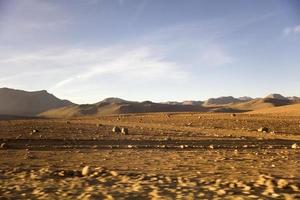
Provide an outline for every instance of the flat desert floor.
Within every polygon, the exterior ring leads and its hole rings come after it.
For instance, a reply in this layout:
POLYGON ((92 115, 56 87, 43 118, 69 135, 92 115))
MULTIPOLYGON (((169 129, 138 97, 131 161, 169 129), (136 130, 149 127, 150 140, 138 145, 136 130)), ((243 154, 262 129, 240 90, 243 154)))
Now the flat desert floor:
POLYGON ((107 116, 92 118, 70 119, 36 119, 0 120, 0 199, 181 199, 300 199, 300 116, 263 115, 259 114, 219 114, 197 113, 156 113, 154 114, 142 114, 107 116), (128 128, 128 134, 117 133, 112 131, 115 126, 128 128), (267 132, 257 131, 262 127, 268 128, 267 132))

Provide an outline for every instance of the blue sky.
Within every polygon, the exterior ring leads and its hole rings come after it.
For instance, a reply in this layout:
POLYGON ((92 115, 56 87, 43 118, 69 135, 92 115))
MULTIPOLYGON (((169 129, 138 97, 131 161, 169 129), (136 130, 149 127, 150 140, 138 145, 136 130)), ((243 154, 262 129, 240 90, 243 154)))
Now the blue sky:
POLYGON ((300 2, 296 0, 251 0, 229 0, 225 1, 211 0, 69 0, 0 0, 0 87, 9 87, 33 91, 45 89, 59 97, 71 100, 77 103, 93 103, 110 96, 115 96, 131 100, 148 100, 157 101, 178 100, 204 100, 210 97, 216 97, 225 95, 258 97, 273 93, 279 93, 289 96, 300 96, 300 2))

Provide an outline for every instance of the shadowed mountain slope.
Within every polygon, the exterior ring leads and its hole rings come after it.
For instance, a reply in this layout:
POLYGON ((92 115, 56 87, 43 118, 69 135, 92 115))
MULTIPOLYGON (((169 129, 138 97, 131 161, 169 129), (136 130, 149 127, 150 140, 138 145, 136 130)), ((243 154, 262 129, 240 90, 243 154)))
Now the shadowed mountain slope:
POLYGON ((231 96, 224 96, 226 97, 212 98, 211 98, 207 100, 202 104, 205 106, 219 106, 228 104, 239 103, 251 100, 249 99, 244 100, 239 98, 235 98, 231 96))
POLYGON ((198 105, 174 105, 158 103, 154 103, 149 101, 141 102, 131 102, 115 103, 103 102, 103 101, 96 104, 77 105, 56 109, 50 110, 41 114, 41 116, 57 118, 70 117, 96 116, 107 115, 117 114, 136 113, 141 113, 162 112, 207 112, 209 109, 202 107, 198 105))
MULTIPOLYGON (((63 118, 92 116, 111 115, 116 114, 139 113, 164 112, 222 112, 226 113, 255 111, 294 104, 300 101, 298 97, 285 97, 279 94, 271 94, 264 98, 253 99, 249 97, 245 97, 235 98, 231 96, 207 99, 204 103, 201 101, 190 101, 176 102, 156 103, 149 101, 138 102, 134 101, 129 101, 115 97, 107 98, 95 104, 88 104, 76 105, 69 101, 59 99, 53 95, 44 90, 40 91, 30 92, 5 88, 0 88, 0 114, 4 118, 11 116, 35 116, 57 118, 63 118)), ((291 108, 287 111, 294 109, 291 108)))
POLYGON ((6 88, 0 88, 0 115, 4 115, 25 116, 34 116, 38 114, 46 111, 50 109, 58 108, 74 104, 69 101, 65 100, 61 100, 44 90, 41 91, 29 92, 21 90, 17 90, 6 88))

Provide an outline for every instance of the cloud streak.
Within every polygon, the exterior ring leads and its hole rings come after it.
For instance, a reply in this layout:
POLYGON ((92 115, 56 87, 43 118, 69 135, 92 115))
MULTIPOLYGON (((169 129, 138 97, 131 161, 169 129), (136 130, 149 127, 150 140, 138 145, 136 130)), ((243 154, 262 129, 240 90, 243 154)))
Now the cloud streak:
POLYGON ((5 59, 0 60, 0 66, 9 66, 9 68, 1 68, 0 70, 1 74, 5 74, 5 77, 0 77, 3 82, 15 81, 22 76, 29 80, 31 79, 30 75, 34 75, 38 72, 43 75, 48 72, 49 76, 53 75, 57 83, 53 84, 49 83, 48 88, 57 89, 65 87, 69 85, 73 86, 82 84, 82 82, 97 78, 101 79, 103 76, 107 76, 117 80, 130 81, 152 81, 160 79, 169 80, 175 80, 184 79, 189 75, 181 68, 176 64, 166 60, 162 56, 157 54, 159 50, 148 47, 136 47, 131 49, 126 47, 118 47, 120 46, 101 49, 67 49, 47 50, 36 53, 25 53, 12 56, 9 56, 5 59), (21 73, 17 76, 12 75, 14 71, 23 71, 27 69, 26 73, 21 73), (49 71, 57 73, 49 73, 49 71))
POLYGON ((300 25, 295 25, 297 26, 288 27, 283 30, 283 34, 285 35, 289 35, 300 34, 300 25))

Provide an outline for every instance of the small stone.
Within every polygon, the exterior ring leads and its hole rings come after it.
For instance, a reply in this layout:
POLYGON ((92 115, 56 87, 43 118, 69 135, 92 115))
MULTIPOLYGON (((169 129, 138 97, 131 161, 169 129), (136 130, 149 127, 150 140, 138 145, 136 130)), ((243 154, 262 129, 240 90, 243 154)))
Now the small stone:
POLYGON ((230 115, 232 116, 230 117, 236 117, 236 114, 234 113, 230 115))
POLYGON ((212 186, 208 186, 208 188, 207 189, 211 191, 216 191, 218 189, 216 187, 212 186))
POLYGON ((269 132, 269 129, 266 127, 261 127, 256 131, 261 132, 269 132))
POLYGON ((290 185, 290 187, 293 191, 298 192, 300 191, 299 187, 296 185, 290 185))
POLYGON ((217 191, 217 195, 222 196, 226 194, 226 191, 222 189, 221 189, 217 191))
POLYGON ((110 174, 113 176, 118 176, 118 173, 115 171, 110 171, 110 174))
POLYGON ((113 127, 112 132, 116 133, 120 133, 121 131, 122 130, 118 127, 117 126, 113 127))
POLYGON ((125 135, 128 135, 129 132, 128 129, 123 127, 121 130, 121 133, 125 135))
POLYGON ((247 185, 244 185, 243 190, 246 191, 250 191, 251 189, 251 187, 247 185))
POLYGON ((277 199, 280 195, 276 193, 273 193, 272 192, 271 197, 276 199, 276 197, 277 199))
POLYGON ((264 185, 266 181, 267 180, 265 175, 259 175, 258 180, 257 179, 256 184, 260 185, 264 185))
POLYGON ((91 172, 90 167, 89 166, 85 166, 82 170, 82 175, 84 176, 88 176, 91 172))
POLYGON ((300 148, 299 145, 298 146, 295 142, 291 147, 292 149, 296 149, 300 148))
POLYGON ((58 174, 59 176, 64 177, 65 176, 65 172, 64 171, 60 171, 58 174))
POLYGON ((185 125, 190 126, 194 123, 190 122, 185 125))
POLYGON ((1 143, 1 147, 0 145, 1 149, 5 149, 9 147, 8 146, 6 143, 1 143))
POLYGON ((95 126, 99 127, 104 126, 100 123, 99 123, 95 126))
POLYGON ((280 188, 284 188, 288 186, 288 181, 284 179, 279 179, 277 182, 277 187, 280 188))
POLYGON ((214 145, 210 144, 212 145, 209 145, 210 150, 211 149, 214 149, 214 145))
POLYGON ((33 128, 32 133, 36 133, 40 131, 36 129, 34 129, 33 128))

